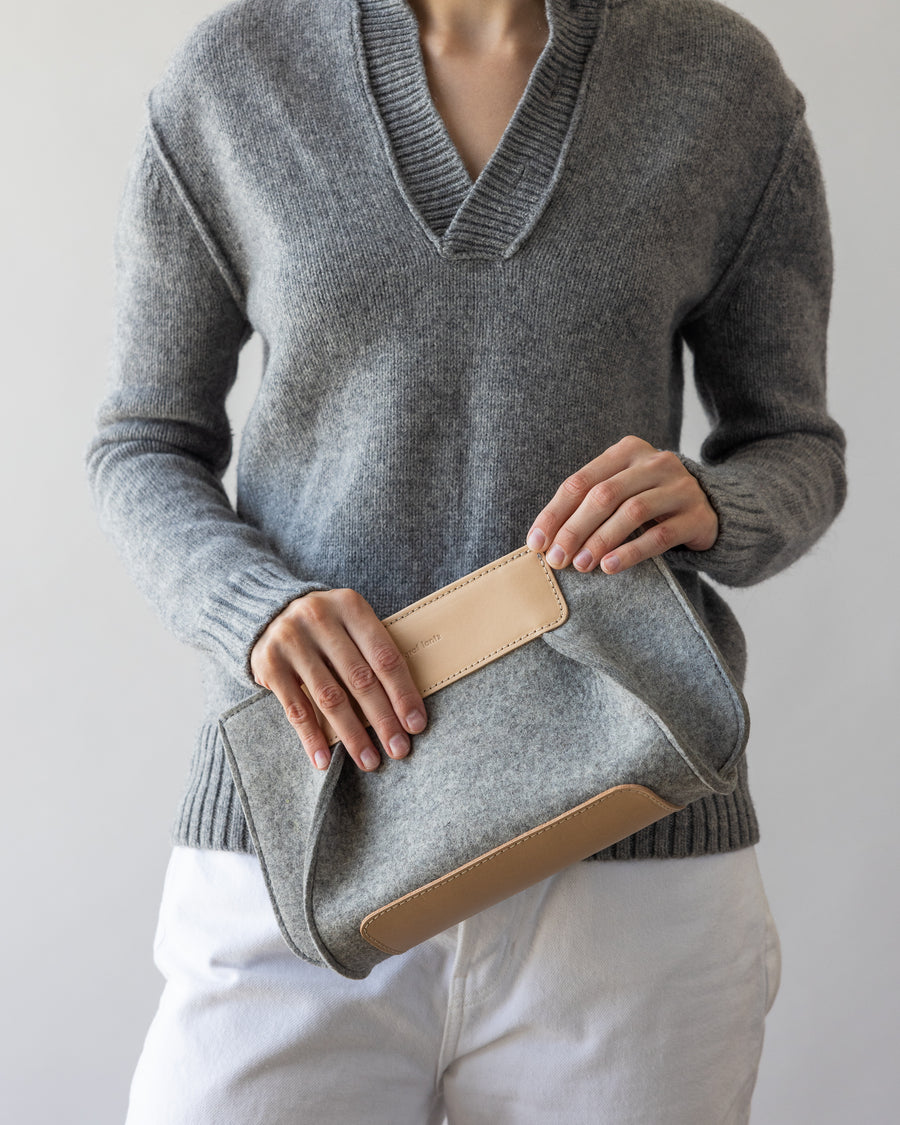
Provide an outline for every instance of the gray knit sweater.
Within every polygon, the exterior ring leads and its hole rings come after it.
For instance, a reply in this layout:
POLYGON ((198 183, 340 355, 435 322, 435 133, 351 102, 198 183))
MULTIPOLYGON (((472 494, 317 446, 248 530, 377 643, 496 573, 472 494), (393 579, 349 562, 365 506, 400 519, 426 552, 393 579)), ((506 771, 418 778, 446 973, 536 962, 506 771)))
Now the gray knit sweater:
MULTIPOLYGON (((727 586, 756 583, 796 560, 828 526, 844 500, 843 435, 825 408, 825 354, 832 262, 826 201, 802 99, 760 31, 715 0, 547 0, 551 36, 496 153, 473 185, 430 100, 414 17, 404 0, 240 0, 201 23, 154 88, 122 203, 116 243, 118 290, 110 385, 87 461, 101 521, 169 628, 205 654, 207 707, 174 831, 175 842, 204 847, 253 850, 216 731, 216 716, 253 691, 248 654, 267 622, 295 597, 314 589, 355 587, 382 617, 522 544, 532 521, 565 477, 629 432, 661 448, 679 450, 685 345, 693 352, 698 389, 711 423, 700 464, 685 458, 720 518, 720 536, 708 552, 675 549, 667 555, 738 677, 744 672, 744 643, 734 616, 700 572, 727 586), (265 371, 239 450, 237 512, 220 484, 233 449, 225 406, 241 347, 255 331, 262 339, 265 371)), ((734 795, 697 802, 603 854, 607 857, 693 855, 745 847, 759 835, 744 773, 734 795)))

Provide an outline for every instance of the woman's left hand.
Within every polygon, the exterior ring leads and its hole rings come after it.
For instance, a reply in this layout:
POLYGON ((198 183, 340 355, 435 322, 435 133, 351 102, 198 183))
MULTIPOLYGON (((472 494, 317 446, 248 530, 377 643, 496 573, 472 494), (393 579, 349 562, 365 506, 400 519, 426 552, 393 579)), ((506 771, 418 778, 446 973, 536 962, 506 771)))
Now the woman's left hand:
POLYGON ((709 550, 718 536, 718 519, 699 483, 673 452, 661 451, 636 436, 626 436, 564 481, 550 502, 538 515, 527 537, 528 547, 544 552, 548 563, 556 569, 565 568, 572 560, 576 569, 588 573, 598 565, 610 575, 681 544, 692 550, 709 550), (632 540, 628 537, 641 527, 644 532, 632 540))

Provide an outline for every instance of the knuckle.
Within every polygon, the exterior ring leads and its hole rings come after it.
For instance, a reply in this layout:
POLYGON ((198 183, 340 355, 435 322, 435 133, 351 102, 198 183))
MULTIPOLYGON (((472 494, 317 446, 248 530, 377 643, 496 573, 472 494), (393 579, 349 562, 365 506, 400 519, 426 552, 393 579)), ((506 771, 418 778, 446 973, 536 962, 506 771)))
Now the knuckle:
POLYGON ((359 592, 351 588, 341 588, 334 591, 338 603, 343 614, 349 616, 357 615, 368 604, 359 592))
POLYGON ((417 692, 408 692, 406 693, 401 693, 397 698, 396 712, 402 717, 408 715, 415 710, 424 711, 422 697, 417 692))
POLYGON ((315 694, 316 703, 323 712, 332 712, 342 706, 346 700, 346 693, 336 682, 332 681, 316 687, 315 694))
POLYGON ((373 744, 366 731, 361 729, 356 734, 350 735, 344 740, 344 744, 352 759, 359 768, 365 770, 367 765, 363 762, 363 754, 368 750, 374 750, 373 744))
POLYGON ((353 730, 346 733, 342 740, 347 749, 355 759, 358 759, 362 752, 371 745, 371 740, 365 729, 358 724, 353 730))
POLYGON ((369 691, 376 686, 378 681, 375 673, 371 667, 365 663, 357 663, 348 668, 347 681, 349 685, 354 692, 360 691, 362 692, 369 691))
POLYGON ((669 523, 655 524, 648 532, 652 543, 662 552, 666 550, 673 545, 674 537, 674 533, 669 523))
POLYGON ((567 549, 567 553, 571 545, 577 541, 577 537, 574 529, 567 525, 563 525, 558 531, 553 541, 567 549))
POLYGON ((399 734, 405 738, 405 745, 409 747, 409 741, 397 720, 396 716, 392 711, 373 718, 371 724, 372 728, 386 753, 391 756, 389 747, 392 739, 399 734))
POLYGON ((372 662, 379 671, 392 672, 406 663, 396 646, 385 641, 375 643, 372 652, 372 662))
MULTIPOLYGON (((306 595, 294 604, 296 608, 295 612, 311 625, 315 626, 322 625, 328 620, 331 614, 331 610, 328 600, 321 596, 322 592, 315 591, 306 595)), ((280 623, 283 627, 285 637, 292 627, 288 619, 281 619, 280 623)))
POLYGON ((642 439, 633 434, 626 435, 617 443, 622 450, 630 452, 635 451, 645 445, 642 439))
POLYGON ((296 701, 290 701, 284 705, 285 714, 292 726, 299 728, 304 728, 308 726, 311 718, 310 710, 304 705, 296 701))
POLYGON ((646 502, 639 497, 630 497, 622 506, 623 511, 631 521, 638 525, 643 524, 648 518, 648 508, 646 502))
POLYGON ((285 612, 276 617, 267 627, 260 641, 263 651, 282 644, 292 634, 294 626, 285 612))
POLYGON ((672 451, 666 450, 657 450, 647 459, 653 468, 657 468, 669 474, 677 472, 683 469, 682 464, 678 458, 672 451))
POLYGON ((605 510, 616 507, 618 498, 617 491, 614 485, 609 481, 602 481, 592 486, 587 495, 587 498, 592 506, 600 510, 605 510))
POLYGON ((591 551, 595 559, 599 559, 613 549, 614 544, 611 540, 609 541, 597 531, 590 539, 586 545, 591 551))
POLYGON ((265 639, 261 638, 254 648, 251 659, 251 669, 257 680, 266 679, 273 668, 273 663, 270 643, 265 639))
POLYGON ((581 470, 565 478, 561 487, 563 491, 572 496, 583 496, 590 489, 590 484, 581 470))

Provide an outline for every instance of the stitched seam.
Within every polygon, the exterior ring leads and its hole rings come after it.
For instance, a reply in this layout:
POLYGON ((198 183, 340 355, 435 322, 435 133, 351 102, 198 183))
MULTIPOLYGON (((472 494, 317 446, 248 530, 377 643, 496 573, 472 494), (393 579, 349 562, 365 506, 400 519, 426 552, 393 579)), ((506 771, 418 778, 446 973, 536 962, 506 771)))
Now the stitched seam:
MULTIPOLYGON (((393 955, 399 952, 370 937, 367 931, 376 920, 380 920, 393 911, 404 907, 422 897, 441 890, 456 880, 469 876, 479 868, 496 860, 518 847, 538 838, 543 834, 592 811, 604 802, 614 798, 618 795, 611 793, 592 800, 589 805, 565 815, 531 831, 519 838, 506 844, 499 849, 465 866, 460 870, 442 877, 436 884, 413 893, 394 904, 379 911, 377 918, 365 923, 362 930, 364 938, 382 951, 393 955)), ((668 813, 677 810, 648 791, 645 798, 668 813)))
POLYGON ((190 195, 178 172, 173 159, 167 151, 162 137, 152 117, 152 110, 148 101, 147 130, 155 157, 165 173, 185 213, 194 227, 206 250, 210 260, 239 310, 245 315, 246 298, 236 273, 224 250, 213 235, 205 217, 190 195))
POLYGON ((739 278, 741 269, 757 240, 757 236, 788 174, 792 169, 805 118, 805 103, 800 95, 799 109, 793 121, 777 161, 761 194, 740 243, 710 292, 682 321, 682 326, 689 325, 705 316, 728 296, 739 278))
MULTIPOLYGON (((513 639, 474 662, 456 669, 440 680, 427 685, 422 689, 422 693, 432 691, 462 674, 473 670, 507 650, 547 631, 565 619, 566 609, 555 586, 542 556, 538 554, 538 560, 558 608, 558 613, 554 618, 513 639)), ((429 606, 497 570, 501 569, 529 553, 529 549, 525 548, 508 558, 491 566, 478 574, 455 583, 446 590, 437 592, 415 606, 390 619, 390 623, 398 622, 429 606)))

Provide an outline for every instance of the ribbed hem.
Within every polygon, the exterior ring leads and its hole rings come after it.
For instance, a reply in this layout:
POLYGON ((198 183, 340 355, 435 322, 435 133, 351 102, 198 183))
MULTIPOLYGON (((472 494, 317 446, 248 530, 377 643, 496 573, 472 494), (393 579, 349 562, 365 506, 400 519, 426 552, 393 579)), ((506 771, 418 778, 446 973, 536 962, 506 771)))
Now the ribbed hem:
POLYGON ((547 0, 549 39, 515 113, 493 155, 474 185, 431 99, 420 49, 417 20, 405 0, 359 0, 361 44, 372 98, 395 169, 410 206, 446 256, 486 258, 509 256, 529 233, 546 204, 559 173, 579 106, 579 93, 586 81, 585 63, 605 16, 605 2, 575 4, 572 0, 547 0))
MULTIPOLYGON (((696 802, 590 858, 594 860, 618 860, 648 858, 680 858, 733 851, 757 843, 759 839, 758 822, 748 788, 746 759, 742 759, 738 769, 739 779, 735 792, 724 796, 717 795, 696 802)), ((253 845, 215 723, 206 723, 202 729, 191 765, 186 791, 177 812, 172 832, 172 843, 193 847, 254 853, 253 845)))
POLYGON ((206 723, 201 729, 190 767, 186 790, 176 814, 171 834, 172 844, 211 849, 254 853, 254 849, 248 828, 232 778, 216 724, 206 723))
POLYGON ((681 858, 734 851, 759 842, 759 825, 748 787, 746 759, 742 759, 739 768, 739 779, 735 790, 727 795, 714 795, 695 802, 590 858, 594 860, 618 860, 652 858, 681 858))
POLYGON ((294 599, 314 590, 327 590, 327 586, 320 583, 302 581, 291 575, 289 571, 275 564, 262 563, 244 570, 233 576, 209 597, 204 607, 200 636, 207 641, 209 650, 250 686, 254 683, 249 666, 249 655, 256 641, 271 620, 294 599))

